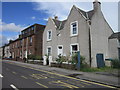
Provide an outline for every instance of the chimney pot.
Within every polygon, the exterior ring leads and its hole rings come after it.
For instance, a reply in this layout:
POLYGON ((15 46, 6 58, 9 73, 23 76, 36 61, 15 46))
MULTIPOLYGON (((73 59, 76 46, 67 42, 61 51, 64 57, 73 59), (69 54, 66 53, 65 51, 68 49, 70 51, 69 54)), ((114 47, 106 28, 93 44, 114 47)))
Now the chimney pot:
POLYGON ((58 16, 55 16, 54 19, 57 20, 58 20, 58 16))

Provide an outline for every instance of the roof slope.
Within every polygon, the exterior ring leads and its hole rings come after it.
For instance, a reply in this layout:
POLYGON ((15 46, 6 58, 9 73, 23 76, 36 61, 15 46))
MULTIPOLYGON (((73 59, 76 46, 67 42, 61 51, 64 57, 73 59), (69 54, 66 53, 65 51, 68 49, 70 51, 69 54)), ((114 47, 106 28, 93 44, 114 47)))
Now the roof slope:
MULTIPOLYGON (((72 6, 75 7, 78 11, 80 13, 86 18, 84 19, 90 19, 91 21, 91 19, 94 14, 94 10, 89 10, 91 11, 86 12, 78 8, 74 5, 72 6)), ((57 29, 58 29, 60 30, 64 28, 65 22, 66 24, 67 19, 62 21, 54 19, 52 19, 57 27, 57 29)))
POLYGON ((120 32, 116 32, 118 33, 114 33, 108 38, 110 39, 114 39, 115 38, 120 39, 120 32))
POLYGON ((55 19, 52 19, 57 27, 57 29, 61 30, 62 29, 63 29, 65 24, 67 20, 60 21, 55 19))

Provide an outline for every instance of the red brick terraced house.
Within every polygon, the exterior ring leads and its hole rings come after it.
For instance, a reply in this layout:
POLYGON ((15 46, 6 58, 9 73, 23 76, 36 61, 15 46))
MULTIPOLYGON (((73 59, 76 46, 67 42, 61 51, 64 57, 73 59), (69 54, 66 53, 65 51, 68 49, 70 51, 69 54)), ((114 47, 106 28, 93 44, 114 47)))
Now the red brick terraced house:
POLYGON ((45 26, 46 25, 35 24, 33 25, 32 25, 25 29, 21 31, 21 33, 17 39, 13 41, 10 41, 10 51, 12 59, 17 60, 23 60, 24 56, 26 59, 28 55, 34 55, 42 57, 42 50, 43 34, 45 26))

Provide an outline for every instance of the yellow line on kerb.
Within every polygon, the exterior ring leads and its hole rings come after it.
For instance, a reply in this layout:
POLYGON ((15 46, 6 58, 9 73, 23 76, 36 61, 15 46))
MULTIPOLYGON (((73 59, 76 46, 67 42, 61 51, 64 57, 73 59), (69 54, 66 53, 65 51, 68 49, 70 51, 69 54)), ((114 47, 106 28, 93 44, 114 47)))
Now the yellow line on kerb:
POLYGON ((44 87, 44 88, 48 88, 48 87, 38 82, 36 82, 37 84, 44 87))
MULTIPOLYGON (((68 78, 81 81, 93 84, 95 84, 106 87, 111 88, 117 88, 112 86, 111 86, 98 83, 85 80, 78 79, 73 77, 67 76, 60 74, 54 73, 47 71, 33 68, 29 66, 20 65, 16 64, 13 65, 15 65, 23 67, 28 68, 39 71, 47 73, 52 74, 59 76, 68 78)), ((11 64, 11 63, 10 62, 10 64, 11 64)), ((13 64, 13 63, 12 62, 12 64, 13 64)))

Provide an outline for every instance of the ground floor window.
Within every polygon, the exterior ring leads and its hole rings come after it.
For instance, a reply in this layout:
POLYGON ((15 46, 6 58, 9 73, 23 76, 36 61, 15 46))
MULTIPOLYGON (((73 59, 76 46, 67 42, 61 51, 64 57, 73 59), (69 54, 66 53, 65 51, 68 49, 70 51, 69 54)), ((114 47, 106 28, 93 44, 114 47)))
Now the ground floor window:
POLYGON ((79 51, 79 46, 77 42, 76 44, 72 44, 70 45, 71 49, 71 54, 75 53, 79 51))
POLYGON ((50 45, 48 48, 47 46, 47 55, 49 55, 50 57, 52 49, 50 45))

